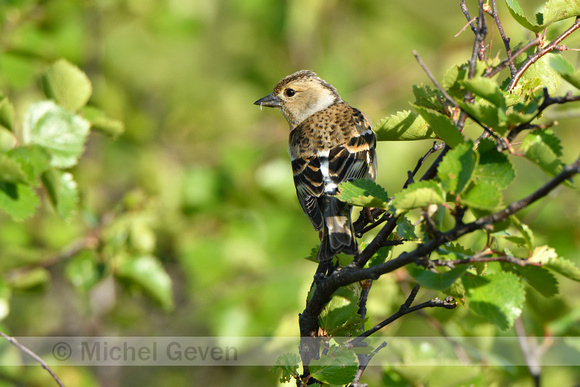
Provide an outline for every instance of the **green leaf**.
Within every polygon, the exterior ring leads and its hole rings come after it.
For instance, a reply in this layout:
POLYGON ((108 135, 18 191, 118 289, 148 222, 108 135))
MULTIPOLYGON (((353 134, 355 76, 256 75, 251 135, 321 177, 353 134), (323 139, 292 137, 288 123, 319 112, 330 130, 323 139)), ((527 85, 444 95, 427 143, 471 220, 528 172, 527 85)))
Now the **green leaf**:
POLYGON ((433 110, 440 113, 444 112, 444 107, 441 101, 443 101, 445 98, 440 91, 429 86, 422 84, 413 85, 413 93, 416 99, 414 105, 433 110))
POLYGON ((538 94, 529 99, 527 99, 526 102, 519 102, 511 106, 508 110, 506 117, 506 122, 509 126, 518 125, 524 123, 528 123, 532 121, 538 114, 539 107, 544 98, 543 94, 538 94))
POLYGON ((537 33, 543 30, 543 28, 536 24, 530 22, 525 16, 523 10, 517 1, 518 0, 506 0, 506 3, 510 12, 516 21, 525 28, 534 32, 537 33))
POLYGON ((9 151, 8 154, 11 158, 19 163, 26 176, 27 182, 31 185, 36 186, 39 184, 37 180, 43 172, 50 168, 50 156, 41 146, 35 145, 30 146, 21 146, 9 151))
POLYGON ((172 296, 172 283, 171 279, 157 258, 150 255, 140 255, 142 256, 124 257, 116 272, 117 277, 137 286, 141 288, 150 298, 158 303, 164 310, 172 310, 174 306, 172 296))
POLYGON ((26 144, 38 144, 47 150, 51 156, 51 165, 60 168, 67 168, 76 165, 84 150, 84 145, 88 137, 90 125, 88 121, 56 105, 50 101, 43 101, 31 105, 25 114, 23 126, 23 139, 26 144))
POLYGON ((398 236, 404 239, 412 241, 413 240, 417 240, 417 237, 415 233, 415 226, 407 217, 401 216, 397 221, 397 226, 396 231, 398 236))
POLYGON ((443 87, 447 90, 450 95, 459 100, 461 100, 465 94, 465 89, 462 83, 467 77, 469 72, 469 67, 468 63, 462 63, 464 64, 452 66, 445 74, 442 81, 443 87))
POLYGON ((77 67, 64 59, 60 59, 50 66, 43 75, 42 81, 42 85, 46 96, 65 108, 72 111, 76 111, 85 105, 88 101, 92 92, 92 88, 91 83, 86 74, 77 67))
POLYGON ((537 291, 545 297, 551 297, 558 294, 558 282, 554 276, 547 270, 540 267, 528 265, 529 266, 513 267, 526 281, 531 286, 537 291))
POLYGON ((452 148, 464 142, 464 137, 453 123, 450 118, 434 110, 422 107, 418 105, 412 105, 425 120, 429 125, 429 126, 437 135, 440 138, 448 145, 452 148))
POLYGON ((39 198, 31 187, 27 185, 0 182, 0 209, 7 213, 16 221, 21 221, 33 215, 40 202, 39 198))
POLYGON ((10 277, 9 284, 11 289, 21 291, 29 291, 31 292, 42 291, 50 281, 50 274, 48 270, 44 268, 37 267, 29 270, 24 270, 16 272, 13 276, 10 277))
POLYGON ((564 276, 575 281, 580 282, 580 269, 572 262, 566 259, 561 258, 551 260, 545 264, 543 266, 564 276))
POLYGON ((550 64, 554 70, 561 74, 571 74, 575 72, 575 69, 573 65, 565 59, 563 55, 559 54, 561 55, 555 55, 550 58, 550 64))
POLYGON ((378 125, 374 129, 378 141, 408 141, 426 139, 436 138, 435 133, 429 127, 424 119, 417 113, 405 110, 406 111, 399 111, 396 115, 392 115, 380 121, 378 125))
POLYGON ((524 139, 525 143, 521 145, 525 148, 528 146, 527 141, 534 142, 533 137, 536 136, 541 139, 537 141, 545 142, 544 143, 549 146, 556 156, 561 157, 563 154, 562 150, 563 148, 561 144, 560 139, 554 135, 553 131, 549 129, 539 130, 532 132, 533 136, 529 136, 528 140, 524 139))
POLYGON ((339 288, 333 295, 332 299, 324 308, 319 317, 319 326, 331 336, 341 336, 345 337, 360 333, 362 326, 362 321, 361 317, 358 313, 358 301, 360 297, 361 286, 357 283, 339 288))
POLYGON ((0 127, 0 152, 6 152, 10 150, 15 148, 17 144, 17 141, 16 137, 13 132, 1 126, 0 127))
POLYGON ((13 132, 14 130, 14 108, 12 104, 4 94, 0 92, 0 126, 1 126, 13 132))
POLYGON ((396 194, 392 203, 393 211, 398 214, 416 208, 424 208, 431 204, 441 204, 445 202, 445 195, 440 185, 433 181, 422 181, 411 184, 405 189, 396 194))
POLYGON ((580 269, 570 261, 558 256, 554 249, 548 246, 541 246, 534 249, 529 261, 541 263, 543 267, 547 268, 575 281, 580 282, 580 269))
POLYGON ((477 102, 473 103, 469 103, 462 101, 457 101, 460 108, 466 112, 472 117, 484 125, 491 128, 498 134, 503 135, 507 129, 507 124, 504 120, 500 121, 500 115, 504 115, 501 109, 490 104, 477 102))
POLYGON ((549 300, 549 307, 555 313, 548 313, 551 311, 546 311, 546 308, 542 308, 540 313, 544 314, 541 317, 547 321, 544 329, 552 335, 552 337, 564 337, 577 330, 578 325, 578 321, 580 321, 580 306, 569 307, 564 301, 554 302, 559 299, 549 300))
POLYGON ((513 236, 505 236, 504 239, 521 247, 527 247, 525 239, 523 237, 513 236))
POLYGON ((501 189, 505 189, 512 183, 515 178, 515 170, 507 155, 498 151, 494 140, 488 139, 484 139, 480 141, 478 149, 479 157, 479 162, 474 173, 475 178, 481 182, 487 182, 495 184, 501 189))
POLYGON ((315 247, 311 248, 310 254, 303 259, 305 259, 315 263, 318 263, 318 255, 319 245, 316 246, 318 247, 315 247))
POLYGON ((293 353, 286 353, 278 357, 276 361, 276 365, 272 367, 272 372, 281 372, 280 382, 284 383, 291 382, 292 378, 298 376, 298 367, 300 363, 300 358, 297 354, 293 353))
POLYGON ((381 247, 371 258, 368 262, 367 266, 369 267, 376 266, 376 265, 384 263, 387 259, 392 249, 392 246, 384 246, 386 247, 381 247))
POLYGON ((91 129, 97 130, 108 136, 115 138, 122 134, 125 130, 124 125, 121 121, 115 120, 107 117, 103 111, 94 107, 90 106, 86 106, 82 109, 81 113, 85 119, 89 121, 91 125, 91 129))
POLYGON ((371 180, 367 179, 354 179, 340 184, 337 196, 339 200, 343 201, 355 206, 381 208, 388 209, 388 203, 390 199, 386 191, 380 186, 371 180))
POLYGON ((447 289, 469 269, 469 265, 462 265, 456 268, 446 271, 437 273, 414 265, 409 265, 408 268, 409 273, 420 285, 430 289, 443 291, 447 289))
POLYGON ((494 210, 502 203, 502 194, 498 187, 493 183, 486 181, 482 181, 470 185, 467 191, 463 194, 462 194, 460 199, 461 203, 468 206, 468 207, 483 210, 494 210))
POLYGON ((461 193, 469 183, 478 161, 478 155, 473 149, 473 143, 471 141, 459 145, 450 151, 445 155, 438 168, 437 173, 442 185, 443 190, 456 194, 461 193))
POLYGON ((494 105, 499 108, 506 109, 506 102, 504 94, 500 89, 497 83, 488 77, 484 77, 480 76, 465 80, 462 83, 463 86, 474 94, 490 102, 494 105))
POLYGON ((520 233, 524 240, 527 248, 531 252, 534 247, 534 236, 532 230, 525 224, 521 223, 519 219, 516 216, 512 215, 510 219, 512 223, 520 233))
POLYGON ((465 297, 468 305, 473 311, 497 326, 502 330, 506 330, 512 326, 515 319, 521 315, 523 305, 525 298, 525 291, 523 286, 517 276, 512 273, 506 272, 499 272, 483 276, 470 276, 466 275, 461 278, 466 290, 465 297))
POLYGON ((77 185, 72 174, 54 169, 55 168, 49 168, 42 176, 42 181, 53 205, 61 217, 66 220, 71 218, 71 216, 75 214, 78 208, 79 197, 77 185))
POLYGON ((27 178, 19 163, 7 155, 0 152, 0 181, 11 183, 16 183, 27 184, 27 178))
POLYGON ((564 165, 559 158, 561 154, 561 147, 557 138, 549 131, 536 131, 528 134, 524 139, 520 149, 527 159, 539 166, 542 170, 550 176, 554 176, 559 173, 560 173, 564 165))
POLYGON ((358 363, 356 355, 354 351, 346 348, 335 348, 333 347, 329 350, 327 355, 321 355, 320 359, 316 359, 311 362, 309 367, 312 377, 322 382, 338 385, 342 385, 349 384, 355 377, 358 367, 358 363))
POLYGON ((438 249, 437 252, 438 254, 446 257, 453 260, 458 259, 462 259, 470 257, 474 255, 475 253, 473 250, 469 249, 462 245, 455 243, 448 243, 438 249))
POLYGON ((550 64, 553 69, 565 80, 575 87, 580 89, 580 71, 575 70, 574 66, 570 63, 561 55, 555 55, 550 58, 550 64))
POLYGON ((10 310, 10 306, 11 290, 10 288, 3 278, 0 277, 0 321, 8 316, 10 310))
POLYGON ((545 28, 555 22, 569 18, 580 16, 580 0, 549 0, 545 5, 543 16, 543 21, 542 26, 545 28))
MULTIPOLYGON (((552 56, 560 54, 548 53, 538 59, 524 72, 517 85, 512 92, 517 95, 526 94, 530 92, 530 88, 537 84, 537 92, 540 93, 543 87, 547 88, 550 95, 552 95, 557 90, 561 83, 561 77, 550 65, 552 56)), ((527 59, 526 54, 522 54, 518 59, 518 67, 521 61, 527 59)))
POLYGON ((65 269, 65 274, 68 280, 81 292, 86 293, 89 291, 98 283, 102 276, 102 270, 100 270, 97 261, 97 257, 94 251, 86 249, 78 253, 70 260, 68 262, 65 269))

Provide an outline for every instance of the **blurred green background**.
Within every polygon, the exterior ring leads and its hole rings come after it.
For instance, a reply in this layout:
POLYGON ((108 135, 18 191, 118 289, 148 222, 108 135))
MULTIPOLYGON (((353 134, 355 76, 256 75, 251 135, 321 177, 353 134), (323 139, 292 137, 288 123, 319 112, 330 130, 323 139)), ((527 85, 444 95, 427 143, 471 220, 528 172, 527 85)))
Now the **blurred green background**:
MULTIPOLYGON (((429 81, 411 54, 415 48, 436 77, 441 78, 448 67, 464 62, 471 54, 472 34, 469 28, 454 38, 466 23, 457 1, 307 0, 49 0, 4 0, 0 2, 0 87, 17 107, 18 120, 30 102, 43 98, 38 79, 47 65, 62 57, 78 65, 90 77, 95 91, 90 102, 125 123, 126 132, 116 140, 92 133, 85 155, 73 171, 82 193, 81 211, 76 219, 64 223, 46 202, 34 218, 18 224, 0 213, 0 255, 2 260, 16 259, 30 249, 48 255, 58 254, 87 233, 122 202, 146 208, 148 226, 134 237, 156 245, 155 252, 172 278, 174 306, 169 312, 157 307, 149 298, 106 277, 88 292, 79 291, 65 277, 66 259, 49 266, 51 278, 40 286, 13 293, 3 328, 13 336, 71 335, 82 336, 298 336, 298 319, 316 266, 303 258, 317 242, 317 236, 296 201, 286 146, 288 126, 278 112, 253 107, 252 102, 270 92, 279 79, 299 69, 310 68, 336 87, 346 101, 364 111, 373 122, 410 106, 413 84, 429 81)), ((266 368, 56 368, 67 386, 175 385, 184 386, 277 385, 277 377, 266 368)), ((530 208, 522 218, 535 230, 536 243, 553 245, 560 255, 579 263, 580 239, 578 193, 563 186, 545 201, 530 208)), ((489 323, 461 308, 454 311, 432 311, 404 318, 382 333, 387 336, 422 335, 497 335, 489 323)), ((391 195, 402 188, 407 173, 431 145, 431 141, 405 143, 379 143, 379 181, 391 195)), ((374 286, 369 303, 370 325, 379 321, 398 309, 410 287, 405 271, 381 278, 374 286)), ((531 317, 550 307, 554 315, 537 317, 536 334, 562 311, 579 310, 578 285, 561 278, 561 295, 529 311, 531 317)), ((515 158, 519 176, 504 199, 506 203, 526 195, 548 179, 536 168, 515 158)), ((561 119, 557 131, 563 140, 566 163, 578 157, 577 118, 561 119)), ((49 385, 48 377, 41 368, 4 369, 5 386, 19 380, 31 385, 49 385)), ((531 385, 524 366, 506 371, 489 371, 485 377, 512 385, 531 385)), ((450 385, 449 374, 464 373, 417 370, 415 377, 407 375, 400 385, 418 384, 427 372, 431 385, 450 385)), ((512 21, 504 2, 498 2, 505 29, 513 43, 533 37, 512 21)), ((546 379, 569 385, 580 377, 576 369, 552 367, 545 370, 546 379)), ((503 45, 496 30, 490 24, 491 53, 503 55, 503 45)), ((379 366, 369 370, 368 382, 376 386, 384 376, 379 366)), ((565 112, 553 110, 545 115, 574 115, 574 105, 565 112)), ((524 5, 530 15, 541 2, 535 0, 524 5)), ((579 33, 565 42, 571 47, 579 46, 579 33)), ((580 334, 577 318, 566 335, 580 334)), ((476 14, 476 1, 468 1, 472 15, 476 14)), ((577 64, 576 53, 566 57, 577 64)))

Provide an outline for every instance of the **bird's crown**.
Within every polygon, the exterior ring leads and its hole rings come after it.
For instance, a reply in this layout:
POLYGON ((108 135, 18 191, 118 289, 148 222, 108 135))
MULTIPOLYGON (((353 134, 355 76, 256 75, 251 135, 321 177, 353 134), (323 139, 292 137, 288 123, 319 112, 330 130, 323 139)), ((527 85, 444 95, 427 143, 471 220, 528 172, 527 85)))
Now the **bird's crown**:
POLYGON ((278 92, 282 90, 289 85, 296 83, 315 83, 319 84, 335 93, 338 97, 338 93, 335 87, 321 79, 314 71, 308 70, 301 70, 287 76, 280 81, 278 83, 274 89, 274 92, 278 92))

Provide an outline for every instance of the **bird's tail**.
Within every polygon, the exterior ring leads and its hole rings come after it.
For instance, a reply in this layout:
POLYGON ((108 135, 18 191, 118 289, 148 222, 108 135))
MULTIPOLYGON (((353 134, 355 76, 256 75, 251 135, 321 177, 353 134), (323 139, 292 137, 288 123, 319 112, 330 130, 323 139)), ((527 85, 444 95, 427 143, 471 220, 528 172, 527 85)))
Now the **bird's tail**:
POLYGON ((323 202, 321 208, 323 208, 324 226, 318 256, 318 261, 324 261, 332 258, 341 252, 350 255, 356 255, 359 251, 351 219, 351 213, 352 207, 332 196, 324 195, 322 197, 323 202))

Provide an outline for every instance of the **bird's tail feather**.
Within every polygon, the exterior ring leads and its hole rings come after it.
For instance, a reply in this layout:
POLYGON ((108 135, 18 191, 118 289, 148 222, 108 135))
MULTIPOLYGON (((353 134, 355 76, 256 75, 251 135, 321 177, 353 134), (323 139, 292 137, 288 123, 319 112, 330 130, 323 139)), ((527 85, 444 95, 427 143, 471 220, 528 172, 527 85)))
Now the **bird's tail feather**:
POLYGON ((321 261, 331 259, 341 252, 350 255, 356 255, 358 252, 358 247, 351 219, 351 213, 352 207, 332 196, 328 196, 324 195, 321 199, 325 202, 321 206, 324 210, 323 216, 324 218, 324 227, 320 247, 318 254, 318 260, 321 261))

